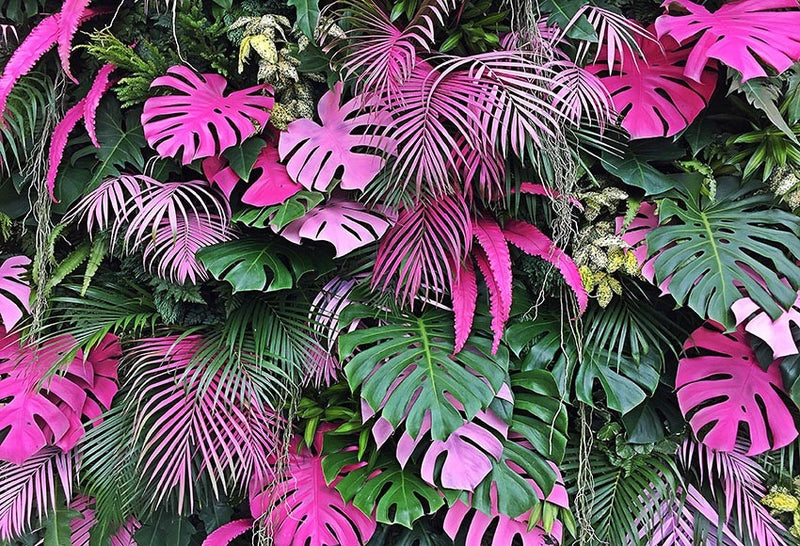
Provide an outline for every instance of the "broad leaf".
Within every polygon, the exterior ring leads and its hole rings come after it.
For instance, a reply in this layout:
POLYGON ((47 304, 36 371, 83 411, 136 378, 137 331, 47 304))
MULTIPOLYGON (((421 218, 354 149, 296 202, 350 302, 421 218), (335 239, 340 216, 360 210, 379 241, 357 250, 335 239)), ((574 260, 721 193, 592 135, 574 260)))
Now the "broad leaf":
POLYGON ((313 40, 314 38, 314 32, 318 23, 320 12, 318 0, 287 0, 287 5, 296 7, 296 26, 305 36, 313 40))
POLYGON ((23 278, 27 267, 32 261, 25 256, 13 256, 6 259, 0 266, 0 317, 6 331, 10 331, 22 317, 26 313, 30 312, 30 299, 31 291, 29 285, 23 278))
POLYGON ((280 230, 293 221, 303 217, 312 209, 322 202, 326 198, 323 194, 301 190, 287 199, 283 203, 262 208, 249 208, 241 210, 234 215, 232 220, 252 227, 264 229, 271 228, 280 230))
POLYGON ((656 255, 654 265, 657 282, 662 283, 670 276, 668 289, 679 304, 686 304, 701 316, 732 327, 736 322, 730 306, 742 296, 740 288, 772 317, 776 318, 795 302, 800 284, 800 268, 796 264, 800 256, 800 220, 794 215, 775 208, 771 195, 755 193, 761 186, 757 182, 743 185, 733 178, 720 178, 714 201, 703 195, 701 181, 678 188, 659 204, 660 226, 646 236, 650 255, 656 255))
POLYGON ((785 446, 799 436, 792 417, 781 396, 783 389, 779 362, 772 363, 766 370, 762 370, 748 342, 746 332, 740 327, 732 333, 725 333, 719 324, 707 323, 694 332, 683 348, 691 352, 680 361, 675 384, 680 407, 694 431, 705 445, 720 451, 734 451, 740 424, 746 424, 749 443, 747 454, 753 455, 785 446))
POLYGON ((696 42, 687 52, 685 75, 696 81, 701 81, 701 73, 712 59, 716 59, 741 73, 744 81, 757 77, 769 76, 761 63, 766 64, 780 73, 792 66, 800 57, 800 39, 797 34, 797 29, 800 24, 800 8, 795 0, 743 0, 725 4, 713 13, 703 6, 687 0, 672 0, 670 8, 679 8, 677 15, 667 14, 658 18, 655 27, 659 37, 670 36, 683 45, 697 38, 696 42))
POLYGON ((612 175, 622 180, 626 184, 644 189, 646 195, 660 194, 674 188, 678 182, 674 175, 668 175, 655 168, 642 158, 637 156, 632 150, 628 149, 623 156, 611 154, 602 154, 602 166, 612 175))
MULTIPOLYGON (((428 311, 420 317, 395 315, 386 324, 358 330, 342 335, 339 340, 339 355, 342 362, 349 358, 345 371, 351 389, 361 388, 361 397, 395 428, 405 422, 405 428, 414 439, 418 436, 426 413, 430 413, 432 437, 442 441, 463 424, 465 418, 470 421, 479 410, 486 409, 507 379, 508 357, 507 351, 502 346, 496 355, 491 355, 491 341, 476 335, 469 340, 466 348, 453 357, 454 335, 449 315, 437 311, 428 311)), ((355 317, 374 315, 372 310, 354 308, 355 317)))
POLYGON ((750 298, 743 298, 733 303, 732 310, 736 318, 737 326, 743 325, 746 332, 763 341, 771 348, 774 359, 780 358, 800 353, 800 348, 794 338, 792 329, 800 327, 800 291, 792 307, 774 319, 765 312, 750 298))
POLYGON ((704 67, 694 80, 684 75, 684 64, 693 49, 681 48, 670 38, 665 38, 659 43, 636 35, 636 41, 644 56, 639 56, 629 48, 624 48, 619 59, 610 72, 604 64, 589 65, 586 69, 599 76, 610 93, 615 110, 624 116, 622 125, 634 139, 675 135, 688 126, 706 106, 716 86, 717 74, 713 66, 704 67))
POLYGON ((228 149, 223 152, 223 156, 228 160, 230 166, 237 175, 242 179, 247 180, 261 151, 266 144, 265 141, 259 138, 252 138, 245 141, 240 145, 228 149))
POLYGON ((271 87, 263 85, 235 91, 226 95, 227 80, 218 74, 198 74, 181 65, 169 68, 168 75, 154 79, 150 87, 169 87, 176 93, 170 95, 151 97, 146 101, 142 115, 142 123, 148 144, 163 157, 175 157, 181 155, 179 161, 186 165, 196 159, 219 155, 228 148, 241 144, 243 140, 254 134, 258 128, 264 128, 269 118, 269 111, 275 102, 271 96, 265 95, 261 91, 271 92, 271 87))
POLYGON ((281 236, 296 244, 300 244, 302 239, 306 239, 331 242, 336 250, 336 257, 341 257, 381 238, 391 225, 385 216, 369 209, 355 201, 334 197, 324 204, 316 207, 300 218, 288 224, 279 232, 281 236))
POLYGON ((322 126, 309 119, 299 119, 292 122, 281 136, 278 147, 280 158, 286 162, 286 168, 291 179, 301 184, 308 190, 326 191, 334 185, 334 178, 339 178, 339 186, 343 189, 364 189, 384 166, 385 160, 381 153, 393 153, 394 145, 390 139, 375 134, 374 127, 392 122, 387 116, 379 112, 360 112, 366 105, 363 97, 358 97, 340 106, 343 84, 338 83, 333 90, 326 93, 318 102, 318 112, 322 126), (375 152, 364 152, 361 148, 368 148, 375 152))
MULTIPOLYGON (((261 207, 285 203, 288 199, 302 190, 302 186, 291 179, 288 174, 285 166, 278 162, 278 149, 272 144, 268 144, 261 148, 251 168, 256 174, 242 197, 242 202, 251 205, 261 207)), ((246 181, 248 176, 243 177, 246 181)))
POLYGON ((223 243, 199 249, 196 255, 198 259, 216 279, 225 281, 232 285, 235 292, 255 290, 262 291, 284 290, 293 287, 298 279, 309 272, 323 273, 315 265, 318 261, 307 253, 286 244, 281 244, 279 240, 266 240, 251 238, 245 238, 223 243))

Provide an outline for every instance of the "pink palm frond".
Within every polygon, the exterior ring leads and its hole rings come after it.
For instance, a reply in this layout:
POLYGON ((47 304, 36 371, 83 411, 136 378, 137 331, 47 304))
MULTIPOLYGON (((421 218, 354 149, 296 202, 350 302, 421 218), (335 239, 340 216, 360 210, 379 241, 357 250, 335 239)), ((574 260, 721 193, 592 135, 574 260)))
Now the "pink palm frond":
POLYGON ((383 238, 379 247, 373 274, 372 285, 385 291, 392 282, 396 283, 395 296, 398 301, 411 304, 418 295, 426 299, 433 293, 434 297, 446 292, 456 275, 459 263, 465 260, 471 248, 472 228, 470 213, 462 197, 457 194, 421 204, 412 209, 406 209, 401 213, 396 225, 391 228, 383 238))
POLYGON ((144 186, 158 182, 143 175, 121 175, 120 177, 107 179, 96 188, 81 199, 65 218, 64 221, 68 223, 78 219, 84 220, 86 229, 91 235, 95 228, 102 231, 109 229, 114 225, 121 225, 136 211, 143 209, 144 205, 140 195, 144 186))
POLYGON ((590 126, 596 126, 602 131, 606 126, 611 118, 613 109, 611 96, 599 78, 594 74, 576 66, 569 66, 555 73, 552 81, 556 96, 555 103, 557 108, 574 124, 580 128, 582 118, 588 119, 590 126))
POLYGON ((46 447, 19 465, 0 461, 0 539, 10 541, 28 531, 36 517, 43 518, 56 507, 58 491, 62 490, 67 498, 71 497, 74 473, 72 455, 54 447, 46 447))

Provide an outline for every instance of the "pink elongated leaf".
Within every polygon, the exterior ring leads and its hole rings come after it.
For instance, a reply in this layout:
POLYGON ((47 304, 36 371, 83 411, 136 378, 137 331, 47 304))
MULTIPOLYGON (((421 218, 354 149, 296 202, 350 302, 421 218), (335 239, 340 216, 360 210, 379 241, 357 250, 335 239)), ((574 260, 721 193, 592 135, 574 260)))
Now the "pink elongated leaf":
POLYGON ((363 190, 373 179, 385 164, 384 154, 392 154, 396 147, 391 139, 375 134, 375 129, 391 123, 391 119, 382 111, 361 112, 367 105, 363 96, 359 96, 340 106, 343 84, 339 82, 319 100, 317 109, 322 125, 307 119, 299 119, 292 122, 281 136, 278 146, 280 159, 286 161, 286 169, 291 179, 309 190, 326 191, 332 187, 336 177, 340 178, 339 187, 349 190, 363 190), (377 153, 356 151, 365 147, 377 153))
POLYGON ((505 324, 510 314, 510 307, 506 307, 500 294, 501 291, 495 278, 488 258, 484 250, 480 247, 473 248, 473 256, 477 265, 483 276, 488 290, 490 305, 490 312, 492 316, 491 326, 493 333, 492 355, 497 352, 504 330, 505 324))
POLYGON ((389 221, 381 214, 364 206, 357 202, 335 197, 312 209, 304 216, 289 223, 278 233, 289 241, 300 244, 302 239, 330 242, 336 248, 336 257, 341 257, 382 237, 390 227, 389 221))
POLYGON ((600 79, 594 73, 577 66, 568 66, 564 69, 557 71, 553 77, 553 85, 556 95, 554 101, 556 108, 564 113, 569 121, 580 128, 581 120, 588 120, 591 126, 597 127, 603 131, 612 115, 612 98, 600 79))
POLYGON ((0 462, 0 503, 0 540, 14 542, 14 539, 27 532, 39 517, 43 519, 56 508, 60 491, 64 492, 67 497, 71 497, 74 476, 73 456, 54 447, 45 447, 20 464, 0 462))
POLYGON ((464 346, 472 329, 477 299, 477 286, 475 273, 471 260, 467 259, 463 262, 454 282, 451 287, 455 326, 455 343, 454 354, 458 353, 464 346))
POLYGON ((492 460, 499 461, 504 448, 500 439, 488 429, 474 421, 466 423, 454 432, 444 441, 434 440, 423 456, 421 468, 421 476, 428 484, 435 485, 435 473, 437 460, 443 458, 440 477, 441 487, 466 491, 473 491, 484 478, 491 472, 493 467, 492 460))
POLYGON ((108 178, 99 186, 81 199, 65 218, 65 222, 70 222, 75 219, 80 218, 85 221, 86 230, 91 234, 97 226, 98 230, 107 230, 114 224, 127 221, 129 215, 138 210, 142 210, 144 206, 141 196, 143 187, 148 185, 154 180, 142 175, 123 175, 118 178, 108 178))
MULTIPOLYGON (((552 199, 561 199, 562 195, 556 190, 552 188, 546 187, 538 183, 524 182, 520 184, 519 191, 521 193, 532 195, 539 195, 548 197, 552 199)), ((579 200, 573 197, 567 197, 570 204, 583 211, 583 206, 579 200)))
POLYGON ((65 0, 60 11, 59 26, 57 35, 58 51, 61 62, 61 66, 65 73, 74 83, 78 83, 77 79, 72 75, 70 64, 70 55, 72 51, 72 42, 75 34, 81 22, 85 17, 91 0, 65 0))
POLYGON ((11 400, 0 408, 0 429, 9 429, 0 446, 0 460, 20 464, 46 446, 55 445, 65 451, 71 449, 84 434, 82 415, 90 420, 99 418, 104 410, 109 408, 112 400, 117 391, 116 368, 121 352, 117 338, 109 335, 85 357, 79 350, 64 372, 53 375, 47 375, 59 362, 63 354, 76 346, 75 340, 69 336, 54 338, 38 349, 28 346, 20 346, 18 335, 3 333, 0 350, 0 397, 11 400))
POLYGON ((214 530, 203 542, 203 546, 226 546, 235 539, 253 528, 254 520, 249 518, 231 521, 214 530))
POLYGON ((513 282, 511 268, 511 257, 504 232, 494 220, 486 218, 481 218, 473 222, 473 233, 476 240, 485 253, 494 283, 498 291, 499 304, 503 312, 503 316, 506 320, 510 314, 512 302, 512 286, 513 282))
POLYGON ((273 525, 275 546, 336 546, 342 544, 366 544, 376 530, 376 522, 350 503, 345 503, 335 487, 338 479, 327 485, 323 472, 321 450, 321 434, 318 434, 314 444, 316 449, 313 451, 306 447, 299 449, 303 439, 295 435, 290 444, 286 472, 263 495, 263 504, 266 508, 268 524, 273 525))
POLYGON ((46 177, 47 188, 52 201, 58 202, 54 193, 56 177, 58 173, 58 168, 63 156, 69 135, 79 121, 83 118, 85 110, 86 99, 84 98, 77 103, 67 111, 63 118, 55 127, 51 137, 50 146, 48 157, 48 169, 46 177))
POLYGON ((202 161, 202 169, 207 181, 211 184, 216 184, 229 200, 234 189, 240 180, 240 178, 224 158, 213 156, 202 161))
POLYGON ((569 256, 560 249, 545 235, 534 226, 517 220, 506 221, 503 231, 508 242, 530 255, 542 257, 553 265, 560 271, 568 285, 574 292, 578 304, 579 312, 583 313, 588 303, 588 297, 576 265, 569 256))
POLYGON ((698 82, 702 81, 704 69, 714 58, 742 74, 742 81, 769 75, 761 64, 767 65, 781 73, 793 65, 800 57, 800 38, 796 32, 800 22, 800 6, 793 0, 741 0, 724 4, 713 13, 703 6, 687 0, 671 0, 668 5, 670 10, 677 8, 678 15, 667 14, 656 19, 655 28, 659 38, 669 36, 683 46, 697 37, 697 42, 688 50, 684 73, 688 77, 698 82))
POLYGON ((160 277, 178 284, 190 283, 195 284, 208 278, 207 271, 196 258, 197 251, 205 247, 231 240, 232 234, 224 225, 219 218, 210 217, 204 213, 189 213, 184 216, 177 216, 174 227, 168 219, 164 219, 143 251, 143 260, 146 268, 160 277))
POLYGON ((452 154, 453 158, 456 179, 462 180, 464 197, 468 201, 473 201, 473 185, 477 186, 477 194, 486 200, 490 201, 501 198, 505 193, 506 166, 505 159, 499 151, 486 147, 477 148, 465 138, 459 139, 460 151, 452 154))
POLYGON ((775 321, 757 304, 748 296, 734 302, 731 308, 734 313, 738 325, 744 325, 744 329, 750 334, 764 341, 772 349, 774 358, 779 358, 800 353, 800 349, 795 342, 791 329, 792 325, 800 328, 800 292, 798 292, 798 298, 788 311, 784 311, 775 321))
POLYGON ((597 75, 611 95, 614 109, 623 116, 622 125, 630 134, 632 139, 673 136, 688 126, 707 105, 716 85, 717 73, 715 65, 704 65, 695 79, 684 75, 684 65, 692 50, 688 48, 681 48, 672 38, 665 36, 658 43, 637 36, 637 43, 644 57, 636 58, 630 49, 625 49, 621 59, 610 72, 604 64, 588 65, 586 70, 597 75))
POLYGON ((388 230, 379 247, 373 272, 372 286, 385 290, 395 282, 395 296, 398 301, 412 302, 415 297, 428 298, 433 291, 433 298, 444 293, 455 277, 458 265, 466 259, 471 247, 472 237, 472 226, 469 209, 459 193, 425 203, 420 203, 414 208, 405 209, 400 213, 397 223, 388 230))
POLYGON ((283 203, 290 197, 302 190, 303 186, 293 181, 289 175, 286 167, 279 162, 279 155, 278 148, 271 144, 267 144, 260 152, 251 171, 256 173, 256 179, 252 181, 242 197, 242 202, 255 206, 264 207, 283 203))
POLYGON ((40 21, 16 49, 6 64, 0 77, 0 123, 5 112, 8 97, 17 81, 31 70, 41 57, 55 45, 57 40, 60 26, 60 14, 53 14, 40 21))
POLYGON ((709 321, 704 326, 698 328, 684 345, 684 350, 697 351, 697 356, 688 356, 680 359, 676 380, 677 396, 681 410, 688 419, 693 430, 704 444, 718 451, 733 451, 741 424, 747 424, 749 443, 748 456, 785 446, 798 436, 792 416, 782 399, 783 385, 778 361, 772 363, 766 371, 762 370, 747 340, 747 335, 741 326, 731 333, 724 333, 724 327, 709 321))
POLYGON ((31 261, 27 256, 12 256, 4 261, 0 267, 0 318, 6 331, 11 331, 24 314, 30 312, 30 298, 31 292, 29 284, 22 277, 26 271, 26 266, 30 265, 31 261))
POLYGON ((91 87, 85 98, 83 117, 87 132, 91 140, 95 147, 99 148, 100 145, 97 139, 95 123, 97 109, 103 96, 112 86, 114 82, 111 78, 111 74, 116 68, 114 65, 106 64, 99 70, 91 87))
POLYGON ((218 74, 198 74, 183 66, 174 66, 168 69, 168 74, 155 79, 150 87, 165 87, 173 89, 173 94, 148 98, 145 104, 141 119, 147 143, 162 157, 177 157, 180 153, 181 164, 187 164, 197 159, 219 155, 228 148, 238 145, 258 130, 266 125, 274 100, 271 95, 273 89, 266 84, 232 92, 226 95, 227 80, 218 74), (264 95, 261 91, 267 91, 270 95, 264 95))

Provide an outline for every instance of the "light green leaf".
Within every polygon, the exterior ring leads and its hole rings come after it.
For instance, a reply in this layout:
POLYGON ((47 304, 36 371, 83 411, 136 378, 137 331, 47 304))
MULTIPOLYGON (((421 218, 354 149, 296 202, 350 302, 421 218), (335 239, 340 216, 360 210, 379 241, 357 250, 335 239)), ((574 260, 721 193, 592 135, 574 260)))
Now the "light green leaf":
POLYGON ((82 518, 81 514, 75 510, 71 509, 66 506, 59 506, 56 510, 52 511, 43 523, 44 529, 44 546, 72 546, 70 524, 71 519, 82 518))
POLYGON ((314 31, 317 25, 320 11, 319 9, 318 0, 287 0, 287 5, 296 7, 296 26, 309 38, 314 39, 314 31))

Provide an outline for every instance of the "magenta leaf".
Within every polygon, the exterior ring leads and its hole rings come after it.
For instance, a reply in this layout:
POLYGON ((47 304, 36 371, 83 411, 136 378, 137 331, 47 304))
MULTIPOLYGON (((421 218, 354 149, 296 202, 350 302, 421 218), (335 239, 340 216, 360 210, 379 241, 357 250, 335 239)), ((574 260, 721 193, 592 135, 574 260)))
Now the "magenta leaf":
POLYGON ((471 491, 493 470, 492 459, 499 460, 503 451, 503 444, 491 431, 472 420, 453 432, 446 440, 434 440, 424 455, 421 468, 421 477, 432 486, 436 483, 434 478, 437 461, 442 459, 440 482, 443 488, 471 491))
POLYGON ((795 342, 791 329, 793 325, 800 328, 800 292, 798 292, 798 298, 789 310, 783 312, 778 318, 773 320, 764 310, 749 297, 745 297, 733 303, 731 309, 736 317, 737 325, 743 324, 746 331, 750 334, 764 341, 772 349, 774 358, 779 358, 800 353, 800 349, 795 342))
POLYGON ((228 161, 223 157, 212 156, 202 161, 202 167, 203 173, 209 183, 217 185, 228 199, 230 199, 231 194, 238 183, 240 178, 232 168, 228 165, 228 161))
POLYGON ((256 178, 252 181, 242 197, 242 202, 255 206, 261 207, 282 204, 289 198, 302 190, 302 186, 291 179, 285 166, 279 163, 278 150, 273 144, 267 144, 260 152, 254 164, 251 172, 257 172, 256 178))
POLYGON ((672 38, 665 37, 660 44, 637 35, 636 40, 645 58, 636 58, 630 48, 624 48, 620 58, 610 73, 603 63, 587 66, 586 70, 598 75, 611 95, 615 110, 625 116, 621 124, 630 134, 633 139, 675 135, 689 125, 706 106, 716 86, 717 74, 714 65, 704 66, 695 79, 684 75, 684 65, 692 49, 679 47, 672 38))
POLYGON ((58 167, 62 159, 69 135, 76 125, 84 116, 86 100, 85 97, 67 111, 64 117, 56 126, 51 137, 46 181, 47 187, 50 197, 54 202, 58 202, 54 193, 56 177, 58 173, 58 167))
MULTIPOLYGON (((79 495, 69 504, 69 508, 78 512, 81 516, 70 520, 69 525, 71 530, 70 543, 73 546, 90 546, 90 536, 91 530, 97 523, 96 511, 93 507, 95 500, 84 495, 79 495)), ((110 538, 110 546, 137 546, 132 536, 141 524, 132 517, 125 521, 110 538)))
POLYGON ((58 52, 63 70, 66 74, 73 82, 78 83, 77 79, 72 75, 70 65, 70 56, 72 49, 72 42, 75 34, 87 10, 91 0, 65 0, 60 11, 59 26, 57 36, 58 48, 58 52))
POLYGON ((517 220, 506 221, 503 231, 508 242, 530 255, 542 257, 553 265, 560 271, 568 285, 574 292, 581 313, 585 310, 588 303, 588 297, 579 272, 574 262, 545 235, 534 226, 517 220))
POLYGON ((684 73, 687 77, 699 82, 703 79, 703 72, 711 59, 716 59, 741 73, 743 81, 768 75, 762 64, 766 64, 780 73, 792 66, 800 57, 800 37, 797 32, 800 21, 800 7, 795 0, 742 0, 725 4, 713 13, 703 6, 687 0, 671 0, 669 7, 678 7, 679 15, 663 15, 656 20, 655 27, 659 37, 670 36, 683 46, 697 37, 697 42, 688 49, 684 73))
POLYGON ((99 148, 100 145, 97 139, 95 124, 96 112, 102 98, 114 83, 110 77, 112 72, 117 68, 114 65, 106 64, 99 70, 95 79, 90 89, 85 98, 84 106, 85 108, 83 117, 86 128, 91 140, 95 147, 99 148))
POLYGON ((477 265, 483 276, 488 291, 490 303, 490 312, 492 316, 491 326, 493 333, 492 353, 494 354, 497 350, 504 331, 505 324, 508 319, 510 312, 510 307, 506 308, 500 295, 500 290, 497 279, 494 276, 491 266, 484 250, 480 246, 473 248, 473 256, 477 265))
POLYGON ((64 372, 49 376, 48 371, 59 363, 63 354, 75 348, 75 341, 69 336, 54 338, 37 350, 29 346, 20 346, 18 335, 5 334, 0 342, 0 375, 0 398, 9 398, 10 402, 0 408, 0 429, 11 427, 0 445, 0 459, 19 464, 47 445, 55 445, 67 452, 85 434, 81 416, 91 419, 99 418, 103 410, 108 408, 116 390, 116 364, 121 354, 118 341, 115 336, 106 336, 97 349, 90 352, 84 360, 81 350, 77 353, 64 372))
POLYGON ((31 291, 29 285, 22 278, 31 260, 25 256, 12 256, 4 261, 0 267, 0 317, 6 331, 10 331, 22 317, 24 313, 30 312, 30 297, 31 291))
MULTIPOLYGON (((275 546, 328 546, 365 544, 376 530, 376 522, 349 503, 345 503, 341 495, 335 488, 338 478, 329 485, 325 479, 322 464, 322 456, 306 447, 298 449, 302 442, 302 438, 295 436, 289 446, 286 475, 280 477, 268 489, 264 496, 267 508, 267 523, 273 525, 275 546)), ((321 434, 318 434, 315 445, 317 452, 321 447, 321 434)))
POLYGON ((166 75, 152 81, 151 87, 166 87, 175 90, 174 94, 149 98, 145 103, 141 119, 147 143, 162 157, 175 157, 179 155, 181 163, 187 164, 197 159, 220 155, 224 150, 239 144, 258 130, 266 125, 274 100, 271 96, 260 93, 265 90, 271 94, 272 90, 269 85, 261 85, 224 94, 228 82, 222 76, 215 74, 198 74, 183 66, 172 66, 166 75))
POLYGON ((336 248, 336 257, 341 257, 361 247, 380 239, 390 226, 389 221, 382 215, 354 201, 334 197, 327 202, 314 208, 304 216, 288 224, 280 233, 283 237, 299 245, 302 238, 330 242, 336 248))
POLYGON ((237 537, 252 529, 254 520, 249 518, 231 521, 214 530, 204 541, 202 546, 226 546, 237 537))
POLYGON ((477 295, 477 286, 475 273, 470 259, 466 259, 451 286, 455 326, 455 343, 454 354, 459 352, 464 346, 469 336, 472 326, 476 307, 477 295))
POLYGON ((60 14, 54 14, 40 21, 20 45, 16 49, 6 64, 0 77, 0 120, 2 120, 8 97, 17 81, 31 70, 38 60, 56 44, 60 27, 60 14))
POLYGON ((680 408, 696 434, 704 433, 700 440, 710 448, 721 451, 733 451, 741 424, 747 424, 749 440, 748 456, 758 454, 787 445, 798 436, 792 416, 781 397, 783 390, 779 361, 773 362, 766 370, 762 369, 747 340, 747 335, 741 325, 732 333, 725 333, 720 325, 708 321, 704 326, 698 328, 684 345, 684 350, 697 351, 697 355, 684 357, 680 360, 675 384, 680 408))
POLYGON ((343 189, 364 189, 384 166, 386 160, 381 155, 356 150, 363 147, 386 153, 394 153, 394 144, 390 139, 376 134, 369 128, 391 123, 391 119, 383 112, 360 112, 365 105, 363 97, 358 97, 340 106, 343 86, 341 82, 319 100, 318 111, 322 126, 309 119, 299 119, 291 123, 281 137, 278 147, 280 158, 286 162, 286 169, 290 177, 308 190, 326 191, 332 186, 336 177, 340 178, 339 186, 343 189))
POLYGON ((473 232, 478 243, 483 250, 490 270, 490 275, 486 275, 487 271, 482 271, 485 277, 491 276, 497 291, 498 303, 504 323, 510 314, 512 302, 512 278, 510 253, 504 232, 494 220, 482 218, 473 222, 473 232))

